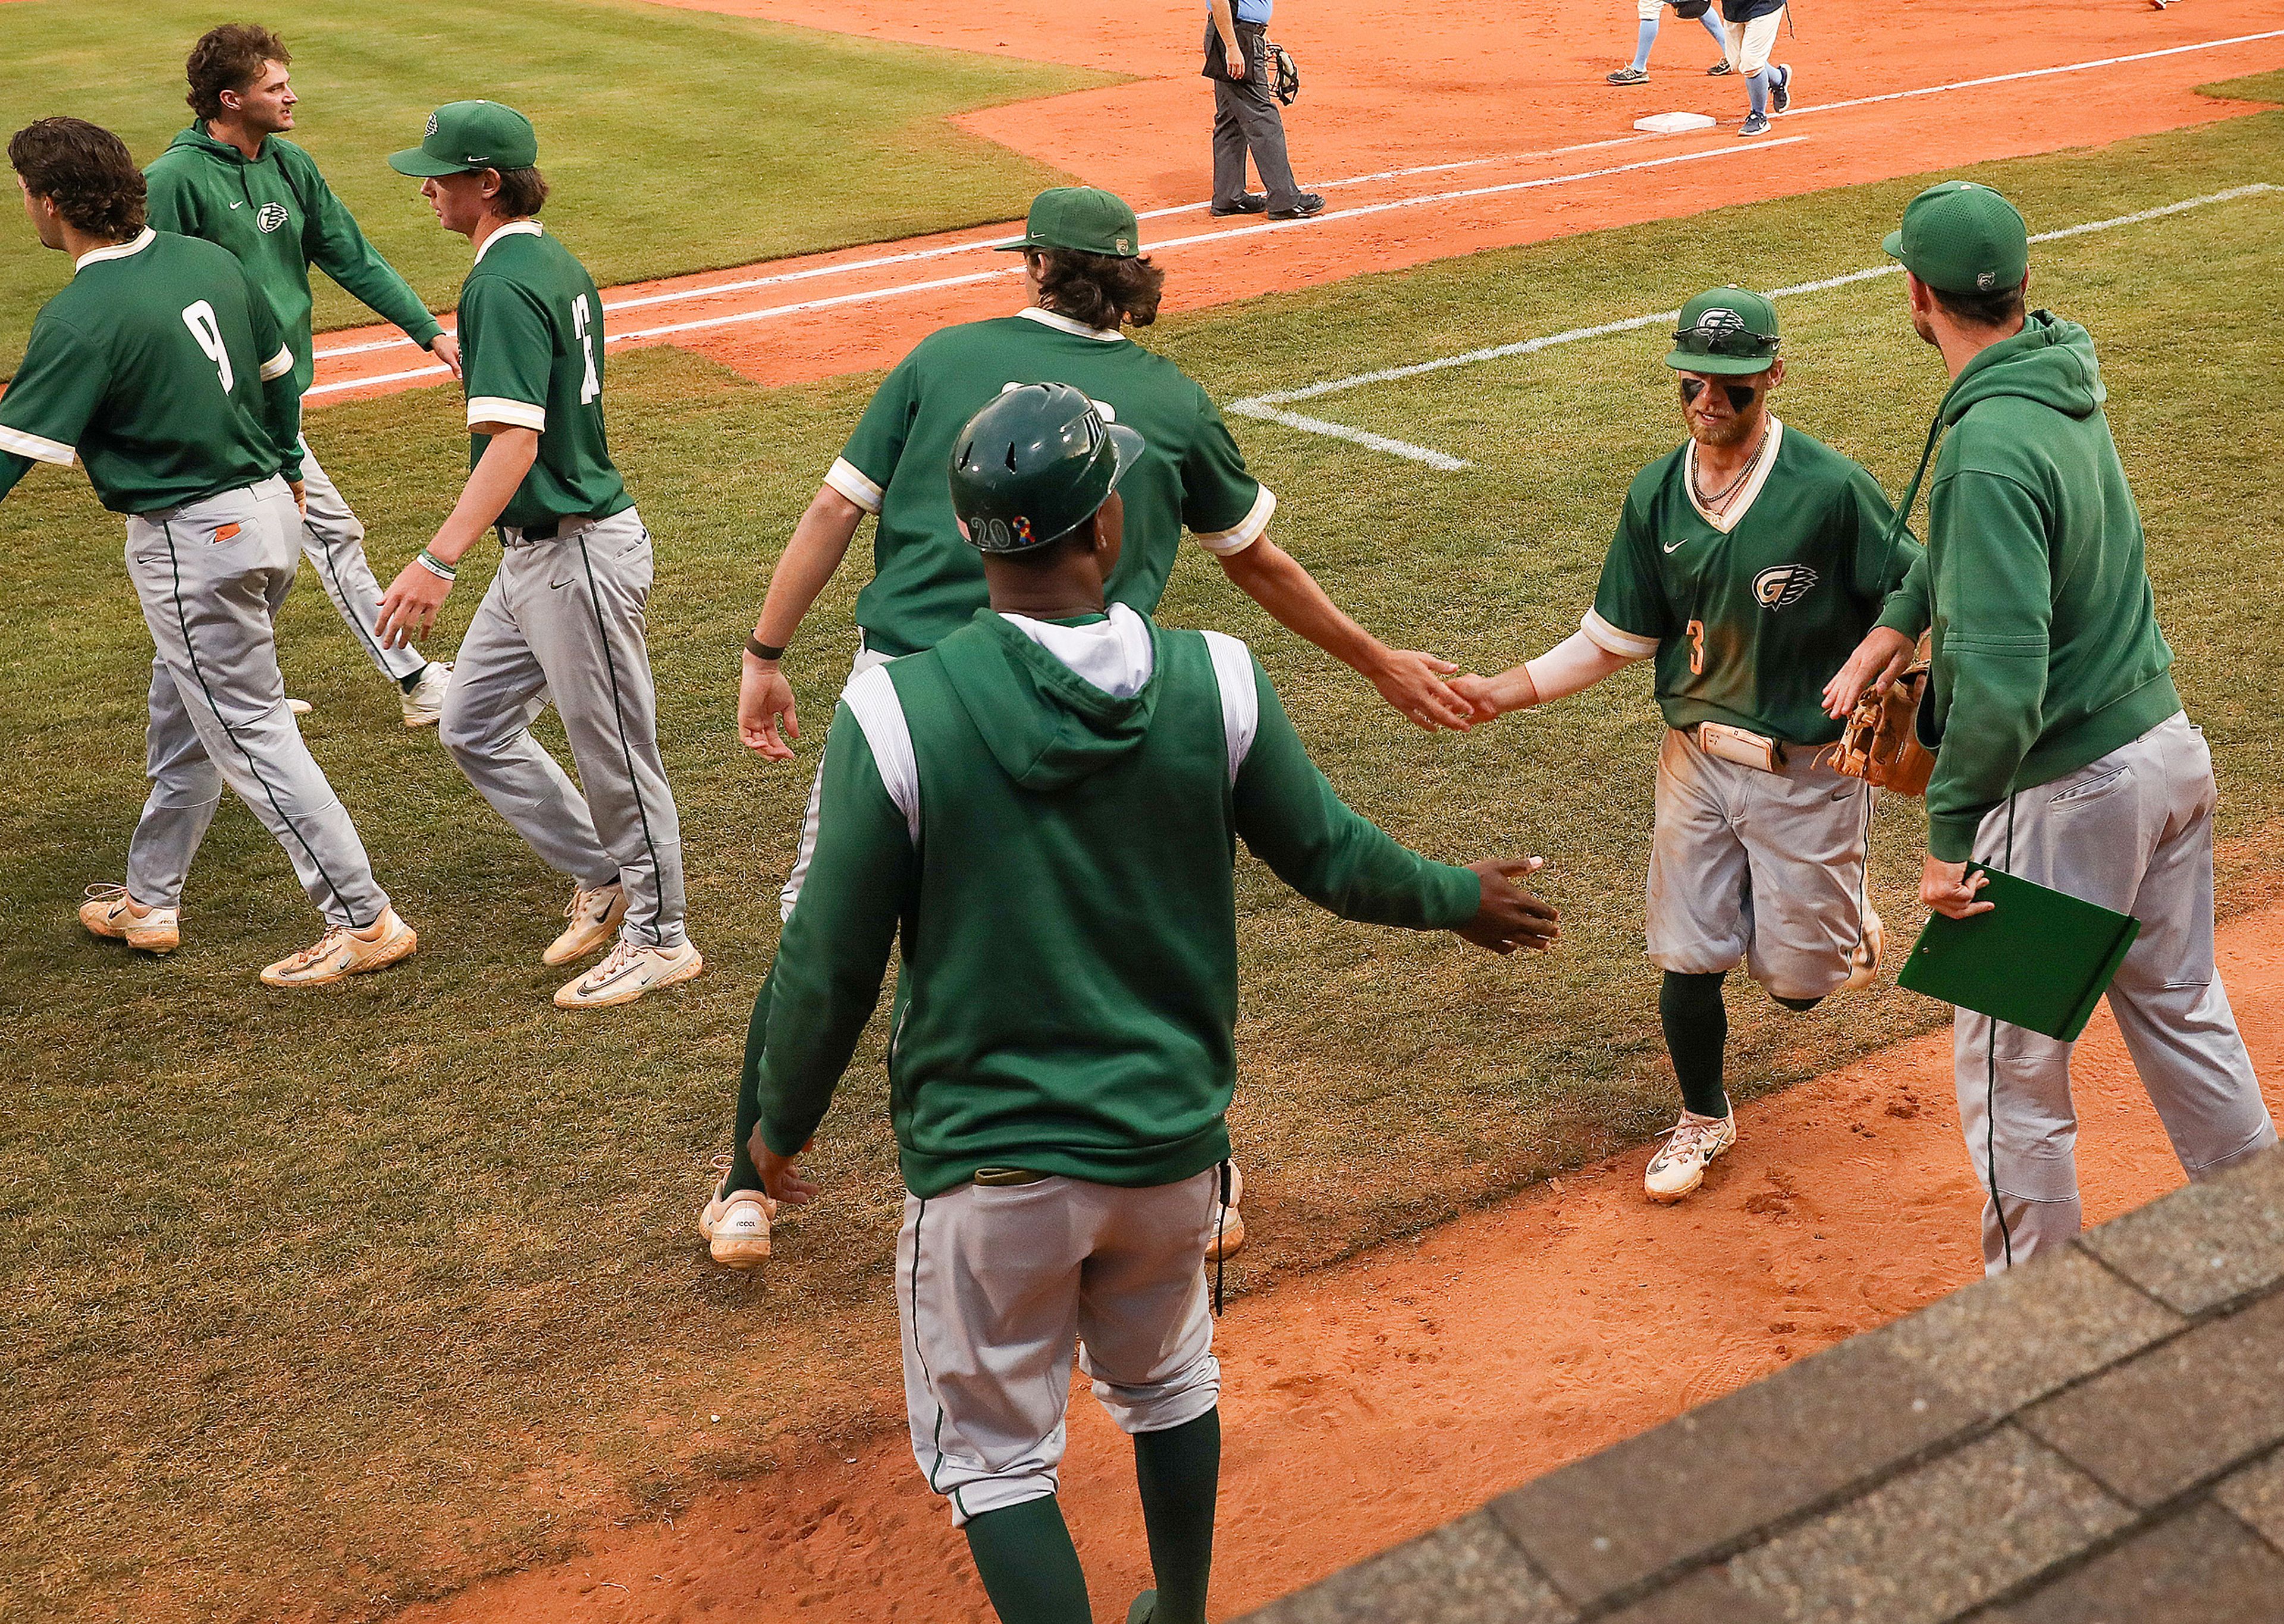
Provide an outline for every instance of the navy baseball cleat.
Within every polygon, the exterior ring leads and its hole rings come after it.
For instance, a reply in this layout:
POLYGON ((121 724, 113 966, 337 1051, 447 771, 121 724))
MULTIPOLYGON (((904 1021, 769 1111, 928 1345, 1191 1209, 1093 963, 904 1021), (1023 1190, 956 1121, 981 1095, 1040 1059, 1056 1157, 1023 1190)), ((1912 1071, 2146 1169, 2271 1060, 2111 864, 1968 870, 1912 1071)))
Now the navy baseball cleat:
POLYGON ((1781 115, 1787 112, 1791 99, 1790 89, 1794 71, 1787 66, 1784 70, 1782 80, 1771 86, 1771 109, 1774 113, 1781 115))
POLYGON ((1770 121, 1766 113, 1759 112, 1751 112, 1741 124, 1738 133, 1740 137, 1751 137, 1767 133, 1770 128, 1770 121))
POLYGON ((1731 65, 1725 58, 1706 69, 1707 76, 1726 76, 1733 71, 1731 65))

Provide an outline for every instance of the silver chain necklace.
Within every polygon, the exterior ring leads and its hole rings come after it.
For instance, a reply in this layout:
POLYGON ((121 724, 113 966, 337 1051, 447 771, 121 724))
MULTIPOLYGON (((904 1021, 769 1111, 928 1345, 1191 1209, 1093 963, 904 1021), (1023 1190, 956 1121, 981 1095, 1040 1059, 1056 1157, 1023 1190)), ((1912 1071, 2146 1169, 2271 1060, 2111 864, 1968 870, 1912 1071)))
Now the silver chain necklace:
MULTIPOLYGON (((1701 487, 1699 498, 1701 505, 1710 509, 1720 510, 1755 470, 1768 441, 1768 430, 1765 424, 1753 452, 1738 475, 1719 492, 1709 495, 1703 494, 1701 487)), ((1697 483, 1697 457, 1693 449, 1691 462, 1693 485, 1697 483)))

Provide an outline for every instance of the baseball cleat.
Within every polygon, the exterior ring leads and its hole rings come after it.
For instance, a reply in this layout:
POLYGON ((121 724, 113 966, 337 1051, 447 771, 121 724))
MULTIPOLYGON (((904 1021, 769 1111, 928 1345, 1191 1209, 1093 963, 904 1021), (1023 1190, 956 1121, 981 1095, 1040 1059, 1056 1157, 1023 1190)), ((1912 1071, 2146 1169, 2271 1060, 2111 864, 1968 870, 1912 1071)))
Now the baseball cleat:
POLYGON ((1209 214, 1215 217, 1264 214, 1266 207, 1266 199, 1263 194, 1245 193, 1232 205, 1216 203, 1209 205, 1209 214))
POLYGON ((360 932, 338 925, 329 926, 320 940, 310 947, 264 968, 259 979, 266 985, 279 988, 304 988, 328 985, 354 976, 386 968, 411 956, 417 947, 418 934, 389 907, 373 925, 360 932))
POLYGON ((770 1255, 770 1223, 778 1205, 763 1192, 749 1190, 724 1192, 732 1157, 726 1152, 713 1158, 718 1176, 698 1215, 698 1226, 714 1261, 729 1268, 743 1269, 755 1267, 770 1255))
POLYGON ((1325 201, 1320 194, 1302 193, 1291 207, 1283 209, 1269 209, 1266 216, 1272 221, 1287 221, 1311 217, 1323 212, 1326 207, 1325 201))
POLYGON ((179 910, 177 907, 140 909, 131 901, 123 884, 98 883, 86 886, 86 900, 78 910, 81 921, 92 934, 124 941, 131 948, 158 956, 171 952, 179 946, 179 910))
POLYGON ((1708 76, 1726 76, 1732 74, 1733 70, 1728 60, 1725 58, 1705 70, 1708 76))
POLYGON ((400 691, 400 699, 403 725, 408 729, 435 725, 439 721, 452 668, 449 662, 430 661, 411 690, 400 691))
POLYGON ((553 995, 556 1006, 573 1010, 608 1007, 632 1002, 647 992, 692 980, 702 972, 705 962, 694 944, 685 941, 672 947, 647 947, 622 938, 606 960, 553 995))
POLYGON ((305 715, 311 713, 315 707, 310 702, 301 699, 290 697, 285 701, 290 714, 297 716, 305 715))
POLYGON ((1875 984, 1884 949, 1884 925, 1876 912, 1867 902, 1863 909, 1862 936, 1849 956, 1850 975, 1841 989, 1844 991, 1861 991, 1875 984))
POLYGON ((1243 1194, 1242 1173, 1232 1161, 1230 1168, 1232 1183, 1230 1202, 1225 1213, 1216 1199, 1208 1217, 1205 1261, 1208 1263, 1218 1262, 1234 1255, 1244 1247, 1246 1237, 1245 1222, 1240 1209, 1243 1194))
POLYGON ((1651 1200, 1664 1204, 1677 1203, 1701 1187, 1708 1165, 1734 1145, 1736 1136, 1733 1112, 1723 1118, 1703 1117, 1685 1109, 1664 1145, 1648 1164, 1645 1175, 1645 1192, 1651 1200))
POLYGON ((1787 66, 1781 81, 1772 83, 1770 89, 1770 105, 1772 113, 1780 116, 1787 112, 1791 99, 1792 69, 1787 66))
POLYGON ((1770 128, 1770 120, 1764 113, 1755 112, 1749 113, 1740 127, 1738 133, 1740 137, 1756 137, 1767 133, 1770 128))
POLYGON ((542 961, 550 966, 566 964, 604 948, 617 933, 627 909, 627 897, 622 885, 615 879, 602 886, 577 888, 564 914, 570 922, 544 953, 542 961))
POLYGON ((1646 70, 1636 68, 1630 66, 1610 73, 1607 76, 1607 82, 1612 85, 1629 86, 1648 82, 1649 76, 1646 70))

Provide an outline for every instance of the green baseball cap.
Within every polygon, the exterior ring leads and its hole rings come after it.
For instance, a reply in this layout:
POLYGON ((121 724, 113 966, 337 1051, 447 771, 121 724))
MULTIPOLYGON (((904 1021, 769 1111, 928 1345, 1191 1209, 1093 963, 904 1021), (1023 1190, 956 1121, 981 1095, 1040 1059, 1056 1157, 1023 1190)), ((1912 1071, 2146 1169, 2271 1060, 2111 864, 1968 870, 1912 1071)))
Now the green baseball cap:
POLYGON ((1710 375, 1755 375, 1770 370, 1780 344, 1776 312, 1771 301, 1759 293, 1733 285, 1710 289, 1693 298, 1681 309, 1674 339, 1676 347, 1665 357, 1667 365, 1676 370, 1710 375))
POLYGON ((1122 257, 1137 257, 1141 252, 1138 220, 1130 207, 1110 191, 1092 187, 1052 188, 1037 195, 1028 214, 1026 234, 1021 238, 996 245, 1000 251, 1059 248, 1122 257))
POLYGON ((536 131, 528 118, 505 105, 487 100, 453 102, 437 109, 428 119, 420 146, 392 154, 387 162, 398 172, 411 176, 434 177, 489 168, 506 171, 535 167, 537 155, 536 131))
POLYGON ((2020 286, 2028 272, 2028 232, 2021 213, 1996 191, 1972 182, 1952 181, 1936 184, 1918 194, 1905 208, 1899 229, 1885 237, 1883 249, 1929 287, 1953 293, 1987 293, 2020 286))

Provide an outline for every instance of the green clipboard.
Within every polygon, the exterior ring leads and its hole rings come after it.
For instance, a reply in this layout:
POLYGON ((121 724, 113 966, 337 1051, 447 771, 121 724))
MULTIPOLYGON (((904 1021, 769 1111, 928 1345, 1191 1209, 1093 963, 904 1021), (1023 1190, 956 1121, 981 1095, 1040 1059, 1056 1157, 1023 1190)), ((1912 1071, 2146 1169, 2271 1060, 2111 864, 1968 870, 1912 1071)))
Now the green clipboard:
POLYGON ((1897 980, 1903 988, 2066 1042, 2077 1040, 2140 931, 2139 920, 1977 863, 1967 867, 1990 878, 1981 895, 1995 905, 1991 911, 1959 921, 1939 914, 1930 917, 1897 980))

